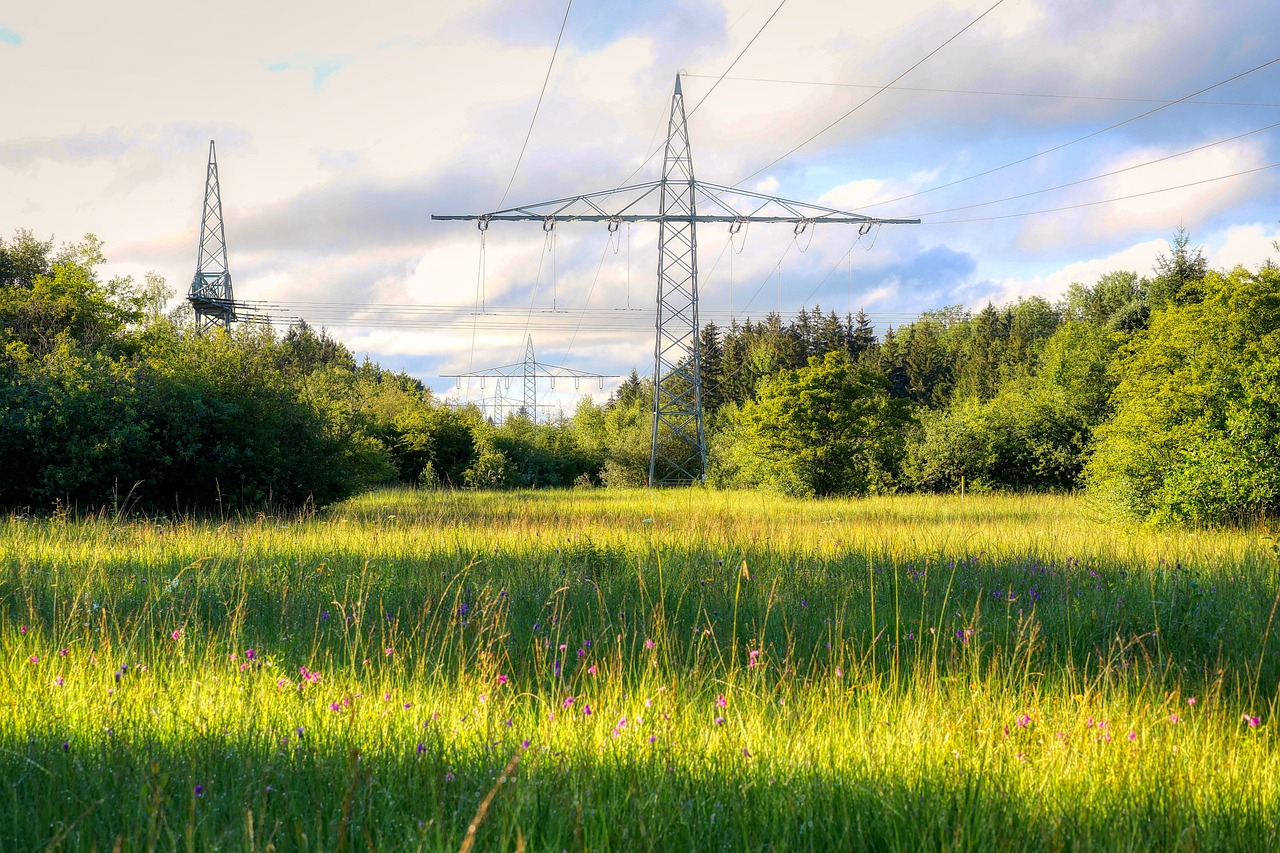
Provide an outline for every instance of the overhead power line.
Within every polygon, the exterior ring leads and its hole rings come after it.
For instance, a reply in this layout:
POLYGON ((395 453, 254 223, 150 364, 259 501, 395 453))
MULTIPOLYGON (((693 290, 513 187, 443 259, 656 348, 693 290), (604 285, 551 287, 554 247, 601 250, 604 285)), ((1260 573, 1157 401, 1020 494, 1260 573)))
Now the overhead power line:
MULTIPOLYGON (((719 84, 755 42, 785 5, 788 0, 782 0, 753 36, 706 93, 689 112, 687 117, 692 115, 707 99, 719 84)), ((624 188, 663 148, 660 146, 653 149, 637 167, 625 178, 618 184, 618 188, 624 188)), ((702 75, 709 77, 713 75, 702 75)))
POLYGON ((978 208, 1029 197, 1075 186, 1157 164, 1280 127, 1280 123, 1274 123, 1267 126, 1198 146, 1158 158, 1100 174, 1042 189, 1022 193, 998 199, 924 213, 913 214, 913 217, 932 216, 978 208))
POLYGON ((1280 162, 1220 176, 1144 192, 1046 209, 1001 215, 963 219, 929 221, 922 223, 933 225, 993 221, 1059 212, 1111 203, 1184 189, 1257 173, 1280 167, 1280 162))
POLYGON ((1276 58, 1184 96, 1098 130, 999 166, 958 179, 905 195, 865 205, 862 209, 868 209, 910 199, 995 173, 1066 148, 1160 112, 1173 106, 1184 103, 1200 95, 1228 84, 1268 67, 1280 61, 1280 57, 1276 58))
POLYGON ((997 0, 997 2, 915 63, 897 76, 887 84, 874 92, 853 108, 784 154, 737 182, 736 185, 741 185, 790 156, 830 130, 876 98, 936 54, 969 29, 975 25, 1002 4, 1005 0, 997 0))
POLYGON ((569 0, 562 21, 551 59, 549 63, 531 121, 511 176, 501 199, 497 206, 501 208, 507 197, 522 161, 527 148, 538 113, 546 91, 550 76, 565 30, 569 14, 573 4, 573 0, 569 0))
MULTIPOLYGON (((868 89, 885 89, 890 91, 983 96, 1132 103, 1170 104, 1179 103, 1191 105, 1273 108, 1280 107, 1280 103, 1270 103, 1227 101, 1204 101, 1200 100, 1178 101, 1167 99, 1049 93, 1011 92, 1001 91, 884 85, 751 77, 722 77, 722 80, 733 82, 749 82, 841 88, 868 89)), ((687 74, 686 77, 709 79, 716 75, 687 74)))

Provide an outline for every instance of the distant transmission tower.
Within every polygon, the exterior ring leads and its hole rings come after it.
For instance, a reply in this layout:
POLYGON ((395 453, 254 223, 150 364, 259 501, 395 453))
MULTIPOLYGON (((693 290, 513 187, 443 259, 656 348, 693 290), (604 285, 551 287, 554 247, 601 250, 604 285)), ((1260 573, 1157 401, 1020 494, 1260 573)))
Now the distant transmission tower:
POLYGON ((231 278, 227 262, 227 255, 214 142, 211 139, 196 270, 187 299, 194 309, 197 331, 201 333, 216 326, 229 330, 231 323, 237 319, 231 278))
POLYGON ((539 379, 549 379, 550 387, 554 391, 556 380, 573 380, 575 389, 579 388, 583 379, 596 380, 602 390, 604 379, 616 377, 555 365, 540 363, 536 360, 532 336, 527 336, 524 359, 517 363, 458 374, 445 374, 441 378, 454 378, 459 385, 463 379, 480 379, 482 390, 487 379, 497 379, 500 388, 504 379, 507 388, 515 378, 523 381, 523 409, 533 421, 537 423, 537 383, 539 379))
POLYGON ((882 219, 695 180, 680 75, 676 75, 661 180, 475 215, 433 215, 432 219, 476 221, 483 232, 494 221, 540 221, 547 232, 563 221, 606 222, 612 232, 623 222, 659 222, 659 246, 652 431, 649 485, 687 484, 704 479, 706 470, 699 341, 696 223, 727 222, 732 234, 752 222, 791 223, 797 235, 819 223, 855 224, 864 231, 881 224, 919 224, 919 219, 882 219), (657 211, 641 212, 656 197, 657 211), (698 214, 699 204, 716 212, 698 214))

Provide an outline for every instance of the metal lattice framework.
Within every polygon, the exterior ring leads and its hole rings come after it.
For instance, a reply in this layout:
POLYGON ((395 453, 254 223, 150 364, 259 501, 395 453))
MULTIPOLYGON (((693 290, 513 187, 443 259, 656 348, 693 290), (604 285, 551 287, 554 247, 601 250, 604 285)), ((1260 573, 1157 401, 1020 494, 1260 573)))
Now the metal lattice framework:
POLYGON ((203 332, 218 325, 229 331, 231 323, 237 319, 231 276, 228 268, 226 244, 222 213, 215 146, 211 139, 210 146, 196 271, 187 297, 194 310, 197 330, 203 332))
POLYGON ((602 390, 604 380, 617 377, 562 366, 539 363, 536 358, 531 334, 526 340, 525 354, 522 361, 507 365, 456 374, 441 374, 442 378, 454 378, 459 387, 463 379, 479 379, 483 390, 488 379, 495 379, 500 389, 504 383, 509 388, 513 380, 521 380, 523 389, 523 404, 521 408, 536 422, 538 409, 537 394, 537 383, 539 379, 549 380, 550 388, 554 390, 556 381, 573 381, 576 390, 584 379, 596 381, 602 390))
POLYGON ((884 219, 695 180, 681 80, 677 74, 672 100, 661 180, 474 215, 433 215, 431 219, 476 221, 483 232, 495 221, 539 221, 548 232, 560 222, 604 222, 614 232, 622 222, 658 222, 660 227, 653 385, 654 389, 649 485, 687 484, 705 479, 706 455, 703 427, 697 276, 696 223, 727 223, 733 234, 746 223, 791 223, 798 234, 817 224, 854 224, 864 231, 877 224, 919 224, 919 219, 884 219))

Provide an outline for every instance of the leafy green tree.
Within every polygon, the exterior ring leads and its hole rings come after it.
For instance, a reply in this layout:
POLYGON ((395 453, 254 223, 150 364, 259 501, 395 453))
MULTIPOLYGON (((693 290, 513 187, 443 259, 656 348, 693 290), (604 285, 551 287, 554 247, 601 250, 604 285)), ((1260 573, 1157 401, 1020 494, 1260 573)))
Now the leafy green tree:
POLYGON ((1010 384, 989 401, 967 400, 944 412, 936 412, 923 419, 908 448, 907 473, 918 488, 935 491, 957 490, 962 476, 977 489, 1042 490, 1067 489, 1077 486, 1090 429, 1083 416, 1070 404, 1062 390, 1032 379, 1010 384))
POLYGON ((759 382, 756 399, 742 406, 725 430, 725 438, 734 445, 719 457, 727 474, 714 475, 712 479, 734 485, 761 485, 800 495, 860 494, 892 487, 901 453, 903 429, 910 417, 907 404, 890 398, 884 379, 854 366, 845 352, 833 352, 797 370, 784 370, 759 382))
POLYGON ((1208 272, 1200 282, 1204 300, 1175 303, 1152 314, 1151 325, 1121 349, 1112 368, 1118 382, 1112 398, 1116 416, 1097 430, 1098 442, 1086 472, 1090 489, 1124 511, 1158 521, 1183 520, 1214 523, 1244 519, 1280 511, 1280 270, 1265 265, 1254 273, 1239 267, 1227 273, 1208 272))

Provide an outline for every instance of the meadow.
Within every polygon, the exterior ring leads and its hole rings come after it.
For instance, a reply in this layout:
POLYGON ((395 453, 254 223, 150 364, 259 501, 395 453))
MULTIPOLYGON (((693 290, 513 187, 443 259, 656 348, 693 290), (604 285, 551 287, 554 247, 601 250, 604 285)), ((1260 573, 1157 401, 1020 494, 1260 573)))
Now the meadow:
POLYGON ((1274 718, 1280 707, 1280 553, 1266 531, 1129 528, 1099 516, 1084 498, 1068 496, 921 496, 805 501, 752 492, 583 490, 495 493, 403 490, 370 493, 313 515, 207 519, 5 518, 0 531, 0 850, 404 850, 1280 849, 1280 759, 1274 718))

